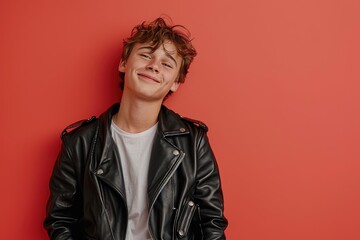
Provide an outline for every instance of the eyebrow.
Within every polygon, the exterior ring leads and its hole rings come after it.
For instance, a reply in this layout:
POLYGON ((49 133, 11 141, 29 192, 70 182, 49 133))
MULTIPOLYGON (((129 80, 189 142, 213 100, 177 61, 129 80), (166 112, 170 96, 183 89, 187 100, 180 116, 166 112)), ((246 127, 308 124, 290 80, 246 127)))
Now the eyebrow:
MULTIPOLYGON (((175 64, 177 67, 177 62, 173 56, 167 51, 165 50, 167 49, 164 49, 165 53, 166 56, 172 60, 175 64)), ((150 46, 146 46, 138 48, 138 50, 145 49, 151 50, 152 52, 156 51, 150 46)))

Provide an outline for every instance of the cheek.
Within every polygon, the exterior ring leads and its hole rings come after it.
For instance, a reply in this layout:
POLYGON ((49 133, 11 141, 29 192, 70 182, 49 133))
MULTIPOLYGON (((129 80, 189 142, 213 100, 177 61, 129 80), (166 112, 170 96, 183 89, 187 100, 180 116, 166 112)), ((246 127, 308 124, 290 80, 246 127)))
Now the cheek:
POLYGON ((176 82, 177 79, 176 76, 172 75, 167 78, 168 79, 167 84, 167 85, 171 85, 176 82))
POLYGON ((175 83, 178 77, 179 73, 179 72, 175 70, 173 70, 166 72, 167 79, 168 78, 170 81, 171 82, 175 81, 175 83))

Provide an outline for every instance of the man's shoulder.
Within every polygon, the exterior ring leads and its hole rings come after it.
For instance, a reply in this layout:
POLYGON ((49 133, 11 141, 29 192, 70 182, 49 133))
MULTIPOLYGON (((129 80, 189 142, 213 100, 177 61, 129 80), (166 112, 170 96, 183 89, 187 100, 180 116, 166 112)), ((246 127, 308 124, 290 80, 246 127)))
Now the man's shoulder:
POLYGON ((207 133, 208 129, 207 125, 203 122, 199 120, 194 119, 187 117, 181 116, 180 114, 180 118, 185 122, 196 127, 200 128, 205 131, 206 131, 207 133))
POLYGON ((90 118, 77 121, 71 124, 64 128, 60 136, 62 140, 65 136, 74 136, 82 133, 85 134, 90 131, 90 132, 95 129, 95 122, 99 119, 95 116, 90 117, 90 118))

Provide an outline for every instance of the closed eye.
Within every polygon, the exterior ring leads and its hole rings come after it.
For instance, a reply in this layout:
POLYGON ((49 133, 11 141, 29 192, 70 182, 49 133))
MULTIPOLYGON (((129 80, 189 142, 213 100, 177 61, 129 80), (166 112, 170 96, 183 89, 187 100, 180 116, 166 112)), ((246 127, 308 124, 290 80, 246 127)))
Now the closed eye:
POLYGON ((168 68, 173 68, 172 65, 171 65, 167 63, 163 63, 164 66, 168 68))
POLYGON ((149 59, 151 59, 151 56, 148 54, 142 53, 138 54, 142 57, 149 59))

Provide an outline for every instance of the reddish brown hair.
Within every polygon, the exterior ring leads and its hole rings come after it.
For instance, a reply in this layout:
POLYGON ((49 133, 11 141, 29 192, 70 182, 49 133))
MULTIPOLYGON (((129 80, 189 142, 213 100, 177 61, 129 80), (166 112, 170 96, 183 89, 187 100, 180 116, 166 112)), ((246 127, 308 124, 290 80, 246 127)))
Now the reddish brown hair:
MULTIPOLYGON (((185 27, 181 25, 168 25, 164 19, 160 17, 149 23, 144 22, 141 24, 134 27, 129 38, 125 39, 123 44, 122 61, 126 62, 129 57, 132 50, 137 43, 150 43, 154 51, 161 45, 166 41, 172 42, 175 46, 179 55, 181 56, 182 60, 178 76, 178 82, 183 83, 188 72, 189 67, 197 53, 191 42, 190 35, 189 31, 185 27)), ((120 71, 121 83, 121 88, 123 89, 124 82, 124 78, 125 74, 120 71)))

